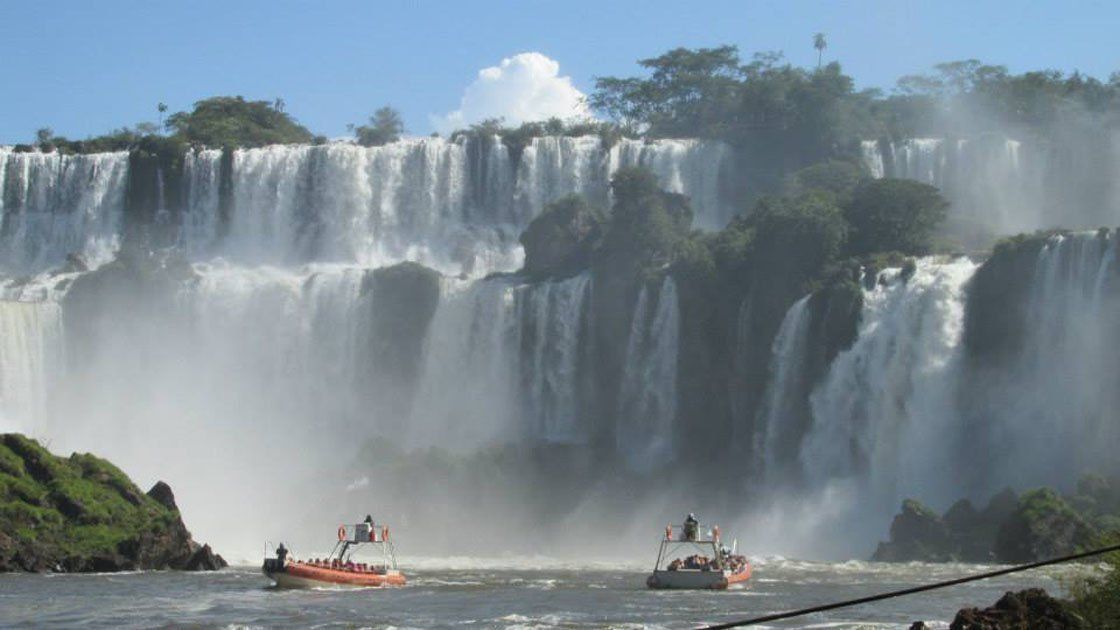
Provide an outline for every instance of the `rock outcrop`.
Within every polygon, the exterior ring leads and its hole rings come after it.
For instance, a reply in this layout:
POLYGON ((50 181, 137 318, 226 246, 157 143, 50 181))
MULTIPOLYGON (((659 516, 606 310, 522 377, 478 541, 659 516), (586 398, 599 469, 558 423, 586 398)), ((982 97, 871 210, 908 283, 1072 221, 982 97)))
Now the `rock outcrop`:
POLYGON ((1077 494, 1067 500, 1050 488, 1035 489, 1018 497, 1010 488, 996 494, 983 510, 978 510, 967 500, 960 500, 941 516, 914 500, 906 500, 892 522, 889 541, 880 543, 871 560, 890 562, 926 561, 941 562, 950 561, 1024 563, 1075 553, 1080 549, 1090 546, 1095 536, 1110 529, 1117 518, 1109 501, 1115 483, 1110 480, 1093 477, 1083 481, 1077 494))
POLYGON ((89 454, 74 454, 67 458, 52 455, 36 441, 15 433, 0 435, 0 571, 99 572, 160 569, 213 570, 225 567, 227 563, 208 546, 195 542, 183 522, 170 487, 161 480, 147 493, 142 493, 125 474, 109 462, 89 454))
POLYGON ((992 606, 984 609, 968 608, 959 611, 950 626, 950 630, 970 630, 1055 629, 1072 629, 1088 627, 1081 618, 1070 609, 1069 605, 1048 595, 1045 590, 1036 588, 1016 592, 1008 592, 992 606))
POLYGON ((525 250, 524 273, 539 278, 572 275, 588 267, 594 249, 602 237, 604 229, 604 219, 601 212, 589 206, 582 197, 570 196, 561 199, 549 206, 542 214, 532 221, 519 239, 525 250))

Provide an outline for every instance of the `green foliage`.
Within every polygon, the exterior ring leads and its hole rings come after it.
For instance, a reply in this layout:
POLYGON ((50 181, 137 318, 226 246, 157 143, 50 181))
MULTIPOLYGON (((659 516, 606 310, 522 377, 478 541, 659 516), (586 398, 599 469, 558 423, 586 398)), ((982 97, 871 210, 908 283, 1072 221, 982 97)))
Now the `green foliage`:
POLYGON ((555 117, 545 121, 526 122, 516 127, 506 126, 501 118, 487 119, 471 125, 467 130, 455 130, 450 136, 453 141, 463 137, 487 140, 497 137, 508 149, 515 162, 524 150, 536 138, 548 136, 578 137, 595 135, 599 137, 604 148, 610 148, 624 137, 635 137, 633 130, 625 128, 613 123, 596 121, 564 121, 555 117))
POLYGON ((354 131, 358 144, 365 146, 381 146, 399 140, 404 131, 403 121, 398 111, 391 107, 385 106, 378 109, 369 119, 369 125, 355 126, 354 131))
POLYGON ((858 256, 885 251, 897 251, 912 255, 928 254, 936 230, 946 217, 948 203, 933 186, 908 180, 881 179, 866 182, 854 191, 851 201, 846 205, 844 213, 851 227, 850 252, 858 256))
POLYGON ((768 273, 778 273, 807 290, 838 257, 847 238, 848 230, 840 208, 828 193, 813 192, 794 198, 770 197, 761 199, 743 223, 755 229, 755 267, 768 273))
MULTIPOLYGON (((1120 616, 1120 552, 1112 552, 1103 557, 1104 570, 1092 575, 1086 576, 1073 580, 1069 585, 1069 594, 1075 611, 1085 619, 1089 627, 1098 628, 1114 627, 1120 616)), ((1106 546, 1120 543, 1120 530, 1116 530, 1100 537, 1094 546, 1106 546)))
POLYGON ((647 271, 669 264, 678 244, 687 236, 693 213, 685 196, 662 191, 655 175, 645 168, 624 168, 616 172, 611 183, 614 201, 602 250, 607 258, 623 265, 647 271))
POLYGON ((599 77, 589 103, 629 129, 641 129, 652 137, 696 137, 720 139, 738 145, 757 172, 752 178, 779 182, 783 173, 850 151, 861 138, 880 135, 872 114, 873 92, 855 92, 853 80, 835 62, 811 71, 784 64, 779 53, 757 53, 749 64, 741 64, 735 46, 693 50, 678 48, 658 57, 643 60, 638 63, 650 72, 648 77, 599 77))
POLYGON ((191 112, 178 112, 168 117, 166 125, 189 144, 213 147, 254 147, 272 144, 309 143, 313 135, 288 114, 267 101, 248 101, 240 96, 233 97, 219 96, 198 101, 191 112))
POLYGON ((113 555, 122 541, 136 539, 143 533, 153 531, 170 523, 176 516, 162 505, 139 490, 124 473, 107 461, 88 454, 76 454, 68 458, 54 456, 35 441, 18 434, 0 435, 0 530, 14 537, 17 543, 34 543, 60 550, 63 554, 87 557, 99 554, 113 555))
POLYGON ((574 194, 562 198, 548 205, 529 225, 519 239, 525 250, 524 271, 532 276, 543 277, 554 275, 565 275, 577 273, 589 265, 594 250, 598 247, 605 228, 606 219, 600 210, 589 205, 583 197, 574 194))
POLYGON ((900 131, 922 133, 931 128, 941 127, 943 131, 962 133, 976 131, 963 125, 994 120, 1011 125, 1026 125, 1042 131, 1064 116, 1079 116, 1083 114, 1115 114, 1120 108, 1120 83, 1115 74, 1107 83, 1075 72, 1068 74, 1055 70, 1028 71, 1018 75, 1010 74, 1005 66, 988 65, 974 59, 937 64, 932 73, 901 77, 898 82, 899 97, 888 102, 888 107, 904 112, 898 119, 906 121, 908 127, 900 131))
POLYGON ((821 191, 833 194, 839 204, 847 203, 856 189, 867 177, 862 168, 853 162, 841 160, 829 160, 803 168, 786 178, 785 195, 795 196, 814 191, 821 191))

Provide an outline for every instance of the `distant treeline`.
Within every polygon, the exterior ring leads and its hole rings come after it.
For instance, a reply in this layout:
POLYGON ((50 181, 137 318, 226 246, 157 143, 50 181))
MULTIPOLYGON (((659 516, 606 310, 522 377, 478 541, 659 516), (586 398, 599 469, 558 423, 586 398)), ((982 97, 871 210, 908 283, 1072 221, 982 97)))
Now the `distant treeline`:
MULTIPOLYGON (((1020 134, 1044 134, 1063 121, 1087 119, 1112 126, 1120 124, 1120 73, 1114 73, 1105 81, 1079 74, 1046 69, 1012 75, 1005 66, 987 65, 975 59, 938 64, 929 74, 903 76, 889 95, 878 89, 855 90, 855 82, 836 61, 812 68, 795 67, 775 52, 756 53, 745 64, 735 46, 675 50, 637 63, 647 72, 635 77, 598 77, 589 104, 609 122, 550 120, 509 127, 500 119, 487 120, 454 134, 495 134, 515 146, 534 136, 599 134, 608 140, 622 136, 715 138, 768 157, 767 164, 777 164, 785 173, 827 159, 850 154, 860 139, 969 134, 994 130, 1014 130, 1020 134)), ((248 147, 279 143, 326 142, 326 136, 313 134, 286 111, 283 99, 252 101, 239 96, 217 96, 196 102, 192 110, 163 116, 167 105, 159 104, 160 124, 144 123, 80 141, 57 136, 48 128, 38 130, 35 146, 74 152, 124 150, 139 146, 145 137, 160 135, 186 145, 248 147)), ((387 106, 378 109, 367 123, 348 126, 360 144, 374 146, 397 140, 405 130, 399 112, 387 106)))

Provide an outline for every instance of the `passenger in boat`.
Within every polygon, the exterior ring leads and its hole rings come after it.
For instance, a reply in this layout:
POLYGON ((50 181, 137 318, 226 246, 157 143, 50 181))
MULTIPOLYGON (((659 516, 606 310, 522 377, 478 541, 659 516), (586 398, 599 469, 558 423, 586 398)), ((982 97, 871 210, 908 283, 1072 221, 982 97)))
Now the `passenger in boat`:
POLYGON ((373 525, 374 521, 371 515, 367 514, 365 518, 364 522, 368 524, 373 525))
POLYGON ((693 541, 697 540, 698 536, 698 529, 699 523, 693 513, 689 513, 684 522, 683 532, 686 540, 693 541))
POLYGON ((679 559, 675 559, 668 565, 667 570, 672 571, 678 571, 681 567, 683 563, 682 563, 681 559, 677 558, 679 559))
POLYGON ((281 567, 285 566, 286 562, 286 558, 288 554, 288 550, 281 541, 276 551, 277 558, 281 567))

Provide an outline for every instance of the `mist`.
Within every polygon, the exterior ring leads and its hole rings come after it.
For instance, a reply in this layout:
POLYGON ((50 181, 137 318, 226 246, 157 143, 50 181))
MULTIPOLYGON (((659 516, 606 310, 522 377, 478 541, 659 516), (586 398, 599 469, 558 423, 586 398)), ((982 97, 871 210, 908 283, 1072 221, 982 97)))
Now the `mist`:
POLYGON ((27 432, 57 452, 88 451, 109 458, 144 486, 167 480, 194 534, 240 562, 256 562, 264 542, 284 540, 306 555, 329 548, 336 525, 371 515, 390 523, 402 556, 497 555, 618 558, 650 553, 663 527, 691 511, 720 524, 749 554, 838 559, 865 557, 882 537, 901 500, 913 495, 941 510, 963 497, 982 502, 1004 487, 1073 486, 1084 473, 1120 474, 1116 461, 1120 317, 1120 234, 1097 227, 1120 224, 1120 137, 1100 112, 1078 105, 1028 125, 959 95, 925 93, 937 115, 906 128, 869 130, 843 155, 870 179, 899 178, 934 184, 951 204, 936 251, 881 263, 840 261, 808 282, 789 280, 783 261, 707 285, 693 281, 678 259, 643 272, 621 291, 601 263, 543 279, 524 272, 523 230, 563 195, 579 194, 600 210, 612 208, 611 176, 627 167, 647 167, 664 190, 685 196, 692 219, 679 238, 706 245, 729 233, 776 178, 754 173, 763 150, 712 137, 643 139, 544 133, 515 143, 476 132, 451 138, 404 138, 371 148, 345 142, 184 151, 179 175, 161 166, 145 170, 128 151, 79 155, 0 148, 0 429, 27 432), (1049 229, 995 246, 998 238, 1049 229), (155 203, 136 202, 146 185, 155 203))

